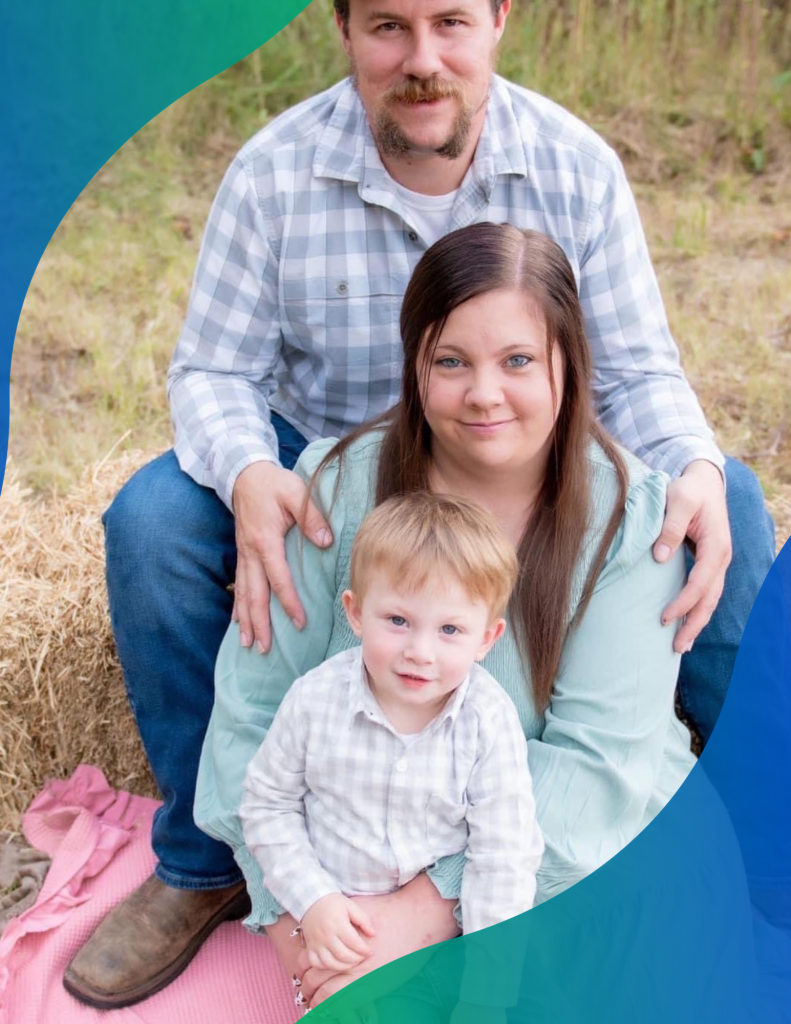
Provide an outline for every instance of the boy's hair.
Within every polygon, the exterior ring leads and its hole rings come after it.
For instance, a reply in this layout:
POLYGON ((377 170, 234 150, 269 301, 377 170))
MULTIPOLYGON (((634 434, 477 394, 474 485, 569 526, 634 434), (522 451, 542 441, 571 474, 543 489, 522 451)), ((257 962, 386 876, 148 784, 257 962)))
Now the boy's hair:
POLYGON ((504 615, 518 572, 516 552, 492 515, 467 499, 420 491, 392 497, 380 505, 365 518, 355 538, 351 556, 351 588, 358 600, 362 601, 371 571, 386 571, 397 585, 418 590, 431 580, 441 580, 454 577, 473 600, 482 602, 489 608, 492 620, 504 615))

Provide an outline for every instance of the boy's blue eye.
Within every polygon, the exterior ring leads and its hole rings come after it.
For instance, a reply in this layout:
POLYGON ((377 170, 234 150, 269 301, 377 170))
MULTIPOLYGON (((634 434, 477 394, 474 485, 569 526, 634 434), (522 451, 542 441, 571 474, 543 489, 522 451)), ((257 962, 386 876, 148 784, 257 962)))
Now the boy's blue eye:
POLYGON ((441 627, 441 632, 445 635, 450 636, 454 635, 459 632, 458 627, 450 624, 446 624, 441 627))
POLYGON ((406 625, 406 620, 403 616, 393 615, 395 616, 390 616, 390 620, 393 625, 398 627, 406 625))

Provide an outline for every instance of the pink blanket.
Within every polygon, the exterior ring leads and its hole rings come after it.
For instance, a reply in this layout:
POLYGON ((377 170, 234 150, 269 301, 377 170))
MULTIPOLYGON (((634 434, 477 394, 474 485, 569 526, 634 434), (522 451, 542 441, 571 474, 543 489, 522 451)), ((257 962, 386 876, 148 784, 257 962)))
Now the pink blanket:
POLYGON ((249 934, 238 921, 220 925, 184 973, 166 989, 138 1005, 108 1014, 77 1003, 62 987, 61 977, 67 964, 106 913, 152 873, 154 860, 150 844, 150 827, 157 802, 110 788, 100 770, 82 765, 69 780, 49 782, 30 807, 22 823, 27 842, 50 855, 53 862, 36 903, 9 924, 0 938, 0 1024, 82 1024, 111 1021, 153 1024, 194 1024, 205 1021, 219 1024, 292 1024, 297 1018, 290 985, 269 941, 249 934))

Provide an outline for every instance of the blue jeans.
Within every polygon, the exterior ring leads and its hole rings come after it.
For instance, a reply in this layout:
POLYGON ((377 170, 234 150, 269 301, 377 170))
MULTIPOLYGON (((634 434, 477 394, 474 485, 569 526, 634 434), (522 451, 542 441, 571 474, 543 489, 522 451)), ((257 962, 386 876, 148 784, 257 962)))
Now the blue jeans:
MULTIPOLYGON (((212 490, 198 485, 181 471, 172 450, 144 467, 124 486, 105 515, 108 587, 112 625, 129 697, 164 804, 154 819, 152 841, 161 881, 179 888, 219 888, 242 879, 229 848, 207 837, 194 825, 192 812, 195 780, 203 740, 213 704, 213 670, 217 652, 229 622, 233 603, 227 587, 235 578, 236 554, 233 516, 212 490)), ((734 460, 727 460, 727 486, 735 555, 720 605, 690 654, 683 657, 680 683, 683 705, 705 740, 710 735, 722 705, 747 616, 774 556, 773 526, 766 511, 760 486, 751 471, 734 460)), ((291 469, 306 441, 280 417, 273 416, 283 465, 291 469)))
MULTIPOLYGON (((213 704, 214 663, 232 614, 233 598, 226 588, 235 580, 236 560, 234 517, 212 489, 200 486, 182 472, 172 449, 141 469, 123 487, 104 516, 107 578, 111 620, 129 698, 163 802, 153 820, 152 845, 158 859, 157 876, 165 883, 178 888, 211 889, 230 885, 243 879, 229 848, 205 835, 193 824, 194 787, 202 745, 213 704)), ((278 415, 271 417, 278 436, 281 463, 290 470, 308 441, 278 415)))
MULTIPOLYGON (((750 469, 735 459, 726 458, 727 499, 734 556, 727 573, 722 598, 708 626, 701 632, 691 651, 682 658, 678 686, 683 710, 705 743, 710 738, 726 696, 740 641, 751 609, 775 557, 775 539, 774 524, 765 506, 760 484, 750 469)), ((694 560, 687 550, 687 570, 691 570, 694 560)))

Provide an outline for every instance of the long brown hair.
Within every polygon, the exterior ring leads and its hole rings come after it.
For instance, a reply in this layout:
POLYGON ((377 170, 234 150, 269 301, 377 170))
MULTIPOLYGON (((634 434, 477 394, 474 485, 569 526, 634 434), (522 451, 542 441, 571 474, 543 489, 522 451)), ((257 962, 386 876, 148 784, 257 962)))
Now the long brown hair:
POLYGON ((616 446, 596 421, 591 402, 591 359, 573 272, 562 248, 540 232, 520 230, 510 225, 484 222, 462 228, 443 237, 421 257, 405 292, 400 321, 404 357, 401 400, 393 409, 345 437, 321 461, 313 480, 361 436, 375 429, 386 428, 377 472, 376 505, 394 495, 427 489, 431 457, 431 433, 423 413, 419 375, 423 366, 428 375, 432 355, 450 313, 472 297, 498 289, 517 289, 536 305, 545 321, 549 367, 556 344, 563 355, 563 388, 544 482, 517 550, 520 572, 511 600, 511 615, 523 655, 530 665, 535 706, 542 710, 549 702, 570 623, 569 610, 572 582, 592 510, 588 448, 591 438, 598 442, 615 468, 620 490, 586 581, 574 620, 583 614, 624 511, 627 488, 627 471, 616 446))

